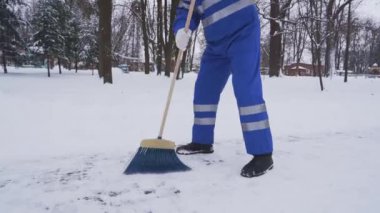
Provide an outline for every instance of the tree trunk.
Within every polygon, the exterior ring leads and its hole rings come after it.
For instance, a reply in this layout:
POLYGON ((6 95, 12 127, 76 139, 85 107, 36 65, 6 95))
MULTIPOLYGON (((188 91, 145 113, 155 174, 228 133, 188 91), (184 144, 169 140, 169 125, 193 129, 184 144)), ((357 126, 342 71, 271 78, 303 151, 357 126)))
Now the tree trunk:
POLYGON ((9 73, 8 72, 7 70, 6 57, 4 51, 3 50, 2 58, 4 73, 5 74, 9 73))
POLYGON ((61 65, 61 60, 59 56, 58 58, 59 72, 59 74, 62 74, 61 65))
MULTIPOLYGON (((357 33, 357 32, 353 34, 355 35, 351 35, 351 39, 349 40, 353 40, 352 42, 353 48, 352 46, 353 50, 353 53, 356 53, 357 51, 358 45, 357 47, 359 40, 358 42, 358 38, 356 37, 358 37, 357 33)), ((355 70, 357 71, 358 64, 357 61, 358 61, 356 57, 354 57, 353 60, 353 65, 355 70)))
POLYGON ((318 45, 317 45, 316 49, 317 53, 318 71, 319 78, 321 91, 325 90, 324 89, 322 77, 322 65, 321 61, 322 49, 321 51, 322 45, 322 20, 322 1, 320 1, 319 12, 317 8, 316 13, 316 15, 317 13, 319 18, 320 16, 320 20, 317 21, 316 26, 316 41, 318 45))
POLYGON ((163 37, 163 19, 162 21, 163 15, 163 9, 162 0, 157 0, 157 57, 156 61, 157 65, 157 75, 159 75, 161 74, 162 66, 162 62, 163 44, 164 44, 163 37))
POLYGON ((71 68, 72 64, 71 66, 71 60, 69 58, 68 63, 68 68, 70 72, 71 70, 72 66, 71 68))
POLYGON ((327 26, 326 32, 327 34, 326 40, 325 61, 325 74, 326 76, 331 75, 333 74, 333 70, 335 66, 333 63, 335 63, 335 54, 333 46, 334 40, 333 42, 334 37, 335 27, 335 20, 338 19, 339 14, 341 13, 346 5, 351 3, 352 0, 346 0, 342 5, 337 8, 335 12, 333 10, 336 3, 336 0, 329 0, 327 6, 326 10, 327 26))
POLYGON ((318 71, 317 73, 319 77, 319 81, 321 90, 322 92, 324 89, 322 77, 322 69, 321 58, 322 38, 322 1, 317 2, 313 1, 310 1, 311 10, 312 11, 311 13, 315 15, 316 19, 315 20, 315 24, 313 20, 312 22, 312 26, 311 28, 312 32, 309 36, 313 39, 314 37, 314 40, 312 44, 314 45, 313 49, 315 50, 315 56, 313 64, 314 68, 316 62, 318 67, 318 71))
POLYGON ((347 24, 348 24, 347 28, 346 47, 345 53, 344 66, 345 74, 344 78, 344 82, 347 82, 348 80, 348 68, 349 54, 349 50, 351 35, 350 37, 351 31, 351 2, 349 3, 348 14, 348 19, 347 24))
MULTIPOLYGON (((166 30, 165 35, 166 33, 166 37, 165 50, 164 48, 165 54, 165 76, 170 76, 170 73, 173 69, 173 58, 175 53, 177 52, 175 48, 175 36, 173 30, 173 24, 176 14, 176 8, 179 4, 179 0, 172 0, 172 3, 170 13, 170 23, 164 26, 169 26, 169 30, 165 27, 166 30)), ((164 22, 168 22, 166 21, 164 20, 164 22)), ((165 4, 167 5, 166 1, 165 4)))
MULTIPOLYGON (((286 46, 288 42, 288 37, 286 33, 285 32, 282 36, 282 41, 281 54, 280 71, 278 72, 282 71, 283 66, 284 67, 286 50, 286 46)), ((290 11, 286 10, 284 12, 283 10, 281 17, 283 16, 287 18, 285 19, 290 19, 290 11)), ((287 28, 287 23, 284 21, 282 21, 282 24, 281 29, 283 29, 287 28)), ((288 62, 287 65, 289 62, 289 57, 287 58, 288 62)))
POLYGON ((166 44, 165 47, 165 76, 170 77, 170 73, 172 69, 173 71, 173 63, 172 59, 173 57, 173 53, 175 53, 175 51, 173 51, 173 47, 169 44, 166 44))
POLYGON ((315 45, 312 41, 311 46, 312 61, 313 69, 313 75, 314 77, 317 76, 316 67, 315 68, 316 60, 315 45))
POLYGON ((321 49, 316 50, 318 51, 317 56, 318 60, 317 58, 318 62, 318 72, 320 84, 321 91, 325 90, 324 89, 322 77, 322 70, 321 55, 321 49))
POLYGON ((306 34, 301 30, 301 32, 299 32, 298 42, 297 49, 297 63, 299 64, 301 61, 303 54, 306 42, 306 37, 305 39, 306 34))
POLYGON ((333 35, 332 37, 334 30, 334 23, 335 21, 332 16, 333 16, 333 10, 335 2, 335 0, 329 0, 328 3, 326 11, 327 26, 326 29, 327 36, 326 40, 325 59, 325 67, 326 71, 325 75, 332 75, 332 72, 333 68, 331 64, 332 61, 330 60, 333 60, 331 52, 332 51, 333 35))
MULTIPOLYGON (((325 76, 332 75, 333 71, 332 60, 334 60, 335 56, 332 49, 332 36, 329 36, 326 40, 325 58, 325 69, 326 69, 324 74, 325 76)), ((333 32, 333 29, 328 29, 328 32, 333 32)), ((328 25, 330 25, 329 23, 328 25)), ((329 26, 328 28, 330 28, 329 26)))
POLYGON ((338 17, 337 29, 335 32, 335 39, 334 37, 335 43, 335 69, 338 70, 340 69, 341 57, 342 44, 341 39, 341 29, 343 18, 344 12, 344 8, 341 13, 339 19, 338 17))
POLYGON ((47 59, 47 65, 48 73, 48 77, 52 76, 50 74, 50 57, 48 54, 47 59))
POLYGON ((195 34, 194 39, 192 45, 193 43, 192 48, 192 50, 190 60, 190 73, 193 69, 193 65, 195 53, 195 48, 198 35, 198 28, 195 32, 195 34))
MULTIPOLYGON (((182 62, 181 65, 180 70, 181 78, 185 77, 184 76, 184 74, 186 70, 186 63, 189 50, 187 49, 183 54, 182 62)), ((176 78, 179 79, 179 76, 176 78)))
POLYGON ((269 64, 269 75, 270 77, 275 76, 279 76, 281 65, 281 47, 282 37, 280 33, 280 26, 278 22, 278 21, 272 19, 277 19, 280 15, 280 5, 279 0, 271 0, 270 18, 271 17, 272 18, 270 21, 270 43, 269 64))
MULTIPOLYGON (((284 65, 285 61, 285 52, 287 40, 287 38, 286 34, 283 34, 281 40, 282 40, 281 45, 282 45, 281 48, 281 54, 280 67, 279 74, 281 70, 284 65)), ((282 29, 285 29, 285 24, 283 21, 282 25, 282 29)))
POLYGON ((76 59, 75 62, 75 73, 79 72, 78 71, 78 59, 76 59))
POLYGON ((99 68, 99 72, 102 76, 105 83, 112 83, 112 51, 111 53, 112 45, 111 38, 112 30, 111 26, 112 16, 112 0, 98 0, 99 12, 99 37, 100 35, 99 42, 99 61, 100 65, 99 68))
POLYGON ((147 4, 147 0, 140 0, 141 22, 142 21, 141 25, 142 25, 143 36, 144 50, 145 62, 144 64, 145 74, 149 74, 150 72, 150 63, 149 44, 149 40, 147 27, 148 29, 146 17, 147 4))

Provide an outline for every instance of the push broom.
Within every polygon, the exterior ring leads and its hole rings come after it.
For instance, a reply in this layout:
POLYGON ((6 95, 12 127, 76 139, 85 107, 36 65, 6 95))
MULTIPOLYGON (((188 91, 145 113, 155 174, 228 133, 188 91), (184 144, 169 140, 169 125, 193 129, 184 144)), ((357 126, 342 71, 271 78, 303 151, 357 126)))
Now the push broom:
MULTIPOLYGON (((124 172, 125 175, 140 173, 163 173, 172 172, 187 171, 191 169, 181 162, 175 152, 175 143, 169 140, 165 140, 162 138, 168 112, 172 97, 176 79, 179 69, 183 55, 183 51, 179 50, 176 61, 174 72, 172 79, 163 116, 159 133, 158 139, 146 139, 142 141, 138 150, 134 157, 124 172)), ((185 27, 186 33, 189 29, 191 18, 194 10, 195 0, 191 0, 186 22, 185 27)))

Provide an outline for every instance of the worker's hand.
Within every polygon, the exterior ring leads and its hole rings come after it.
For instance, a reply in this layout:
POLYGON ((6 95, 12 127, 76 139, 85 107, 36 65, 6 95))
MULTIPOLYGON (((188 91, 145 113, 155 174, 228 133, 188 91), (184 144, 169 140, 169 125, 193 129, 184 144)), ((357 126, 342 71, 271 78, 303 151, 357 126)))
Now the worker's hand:
POLYGON ((191 30, 188 30, 186 33, 184 28, 177 30, 176 39, 176 44, 177 48, 183 51, 185 51, 187 48, 191 35, 191 30))

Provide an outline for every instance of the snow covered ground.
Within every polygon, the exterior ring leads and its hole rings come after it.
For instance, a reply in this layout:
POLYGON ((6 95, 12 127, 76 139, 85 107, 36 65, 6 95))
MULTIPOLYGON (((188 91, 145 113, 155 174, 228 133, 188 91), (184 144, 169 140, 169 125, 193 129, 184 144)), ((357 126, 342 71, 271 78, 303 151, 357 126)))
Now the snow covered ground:
MULTIPOLYGON (((77 74, 66 71, 61 76, 54 73, 50 79, 46 77, 46 71, 37 69, 11 69, 9 75, 0 74, 0 212, 8 213, 41 212, 67 213, 80 212, 102 213, 157 212, 261 212, 285 213, 356 212, 375 213, 380 212, 380 162, 379 158, 380 142, 380 79, 350 78, 346 85, 341 78, 325 79, 326 91, 320 92, 317 78, 285 77, 277 79, 264 78, 263 83, 275 144, 275 168, 265 176, 253 179, 242 178, 239 174, 241 167, 251 159, 245 152, 235 101, 230 82, 222 96, 217 119, 215 153, 210 155, 180 157, 182 161, 193 168, 190 172, 159 175, 138 175, 126 176, 121 174, 135 153, 142 139, 156 137, 169 84, 168 78, 138 73, 124 74, 114 69, 114 85, 104 85, 97 77, 83 71, 77 74)), ((164 137, 180 144, 189 142, 191 136, 192 116, 192 96, 195 74, 189 74, 177 83, 164 137)))

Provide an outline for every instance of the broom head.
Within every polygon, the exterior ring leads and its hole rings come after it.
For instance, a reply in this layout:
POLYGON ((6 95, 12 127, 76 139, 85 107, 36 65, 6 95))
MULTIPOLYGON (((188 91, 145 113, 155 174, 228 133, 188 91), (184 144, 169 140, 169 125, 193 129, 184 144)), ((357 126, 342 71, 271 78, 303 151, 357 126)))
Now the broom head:
POLYGON ((181 162, 175 152, 175 143, 171 141, 160 139, 147 139, 142 141, 140 146, 137 152, 132 160, 124 172, 125 175, 140 173, 165 173, 172 172, 187 171, 191 169, 181 162))

